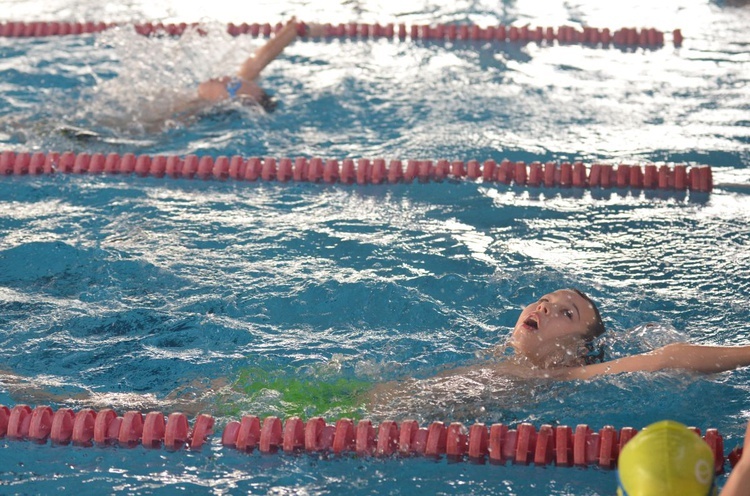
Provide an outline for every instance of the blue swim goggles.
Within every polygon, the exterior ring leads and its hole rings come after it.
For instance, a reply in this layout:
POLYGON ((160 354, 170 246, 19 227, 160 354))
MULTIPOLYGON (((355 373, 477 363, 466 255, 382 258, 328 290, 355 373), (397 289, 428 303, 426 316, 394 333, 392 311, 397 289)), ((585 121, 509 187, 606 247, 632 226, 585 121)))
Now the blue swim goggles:
POLYGON ((242 80, 238 77, 232 77, 226 84, 226 89, 228 94, 231 99, 234 99, 237 95, 238 90, 242 87, 242 80))

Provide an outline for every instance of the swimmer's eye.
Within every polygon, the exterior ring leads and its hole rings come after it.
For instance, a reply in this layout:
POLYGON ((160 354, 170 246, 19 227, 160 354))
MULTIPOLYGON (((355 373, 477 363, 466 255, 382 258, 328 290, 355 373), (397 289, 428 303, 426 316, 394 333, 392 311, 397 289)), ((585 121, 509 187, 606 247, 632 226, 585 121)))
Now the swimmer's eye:
POLYGON ((564 310, 563 313, 563 315, 571 320, 573 319, 573 315, 574 315, 572 311, 570 310, 564 310))

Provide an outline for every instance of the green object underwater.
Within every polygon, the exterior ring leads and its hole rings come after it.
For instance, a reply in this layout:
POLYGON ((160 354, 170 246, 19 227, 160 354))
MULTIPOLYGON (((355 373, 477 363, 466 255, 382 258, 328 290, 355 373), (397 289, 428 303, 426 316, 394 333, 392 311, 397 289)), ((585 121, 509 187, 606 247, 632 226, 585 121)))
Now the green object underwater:
POLYGON ((373 383, 356 379, 349 379, 341 377, 328 379, 316 378, 304 378, 284 376, 277 372, 272 373, 256 367, 241 369, 233 386, 234 390, 245 394, 249 400, 260 400, 253 403, 268 410, 264 412, 252 412, 256 415, 282 414, 286 417, 297 416, 304 418, 316 416, 332 416, 358 419, 363 417, 365 400, 364 394, 372 388, 373 383), (269 396, 275 397, 269 402, 269 396))

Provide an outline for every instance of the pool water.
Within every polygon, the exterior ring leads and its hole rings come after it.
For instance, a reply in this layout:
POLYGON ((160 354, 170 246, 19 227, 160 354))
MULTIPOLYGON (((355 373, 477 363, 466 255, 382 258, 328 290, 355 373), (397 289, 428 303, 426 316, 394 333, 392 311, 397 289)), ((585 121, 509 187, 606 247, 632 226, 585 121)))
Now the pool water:
MULTIPOLYGON (((212 413, 219 428, 244 414, 408 419, 458 421, 637 427, 668 417, 704 429, 718 427, 728 449, 740 442, 750 411, 749 370, 714 375, 630 374, 584 382, 501 381, 479 391, 461 383, 447 395, 419 394, 399 404, 366 406, 359 393, 377 382, 429 377, 447 368, 483 361, 486 350, 505 341, 522 305, 560 287, 577 286, 598 302, 609 331, 604 341, 611 359, 677 341, 723 345, 748 344, 750 312, 750 195, 740 184, 749 182, 750 128, 747 123, 750 9, 703 1, 627 2, 617 8, 593 2, 382 2, 336 3, 266 2, 245 10, 214 1, 210 20, 204 6, 183 2, 0 2, 6 20, 205 21, 209 35, 146 39, 123 27, 94 35, 0 40, 0 141, 4 150, 232 156, 551 160, 711 164, 716 188, 711 194, 529 188, 474 182, 358 186, 65 175, 1 178, 0 190, 0 403, 194 412, 212 413), (228 22, 275 22, 293 15, 310 21, 575 25, 683 29, 682 48, 629 49, 529 44, 374 40, 298 41, 266 70, 262 83, 281 103, 272 115, 232 103, 184 120, 165 119, 159 110, 206 78, 231 72, 259 41, 226 36, 221 29, 228 22)), ((169 494, 179 492, 285 494, 612 494, 616 475, 608 470, 484 465, 437 460, 245 454, 222 448, 216 435, 201 451, 61 447, 0 439, 2 493, 52 492, 169 494)))

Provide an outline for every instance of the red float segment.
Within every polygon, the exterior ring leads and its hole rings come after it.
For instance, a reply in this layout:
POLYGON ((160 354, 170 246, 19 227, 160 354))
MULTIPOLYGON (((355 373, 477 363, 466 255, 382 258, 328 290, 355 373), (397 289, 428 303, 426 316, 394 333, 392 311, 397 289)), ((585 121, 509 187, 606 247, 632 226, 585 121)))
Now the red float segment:
MULTIPOLYGON (((386 177, 386 172, 385 161, 380 158, 376 158, 373 162, 371 167, 370 174, 370 182, 373 184, 379 184, 383 183, 386 177)), ((429 177, 429 163, 427 169, 427 174, 429 177)))
POLYGON ((708 428, 703 439, 708 445, 714 455, 715 467, 715 473, 719 474, 723 473, 723 469, 725 460, 724 452, 723 439, 719 434, 717 430, 713 428, 708 428))
POLYGON ((564 162, 560 164, 560 176, 559 183, 561 187, 566 187, 566 188, 571 186, 573 182, 573 174, 572 165, 568 162, 564 162))
POLYGON ((488 453, 489 432, 486 426, 481 423, 476 423, 471 426, 469 430, 468 455, 473 459, 483 459, 488 453))
POLYGON ((77 445, 83 446, 87 446, 91 445, 94 435, 94 431, 96 416, 97 418, 96 412, 90 409, 83 409, 76 414, 73 425, 72 438, 72 442, 77 445))
POLYGON ((504 463, 506 459, 504 447, 508 440, 508 436, 509 430, 507 426, 503 424, 494 424, 490 427, 488 451, 490 460, 496 463, 504 463))
POLYGON ((275 180, 277 175, 276 168, 276 161, 273 157, 268 157, 264 159, 261 169, 261 173, 260 176, 263 181, 271 181, 275 180))
POLYGON ((125 445, 131 445, 136 443, 140 440, 143 429, 143 417, 141 413, 137 411, 129 411, 124 414, 117 439, 120 444, 125 445))
POLYGON ((28 405, 15 405, 10 411, 7 430, 7 435, 9 438, 22 439, 28 436, 32 411, 28 405))
POLYGON ((208 437, 213 433, 214 420, 212 416, 205 414, 200 414, 196 420, 190 438, 190 449, 198 449, 206 442, 208 437))
POLYGON ((670 173, 670 169, 665 165, 661 165, 658 169, 658 176, 657 183, 659 189, 670 189, 672 186, 672 178, 670 173))
POLYGON ((29 168, 29 164, 31 160, 31 155, 26 152, 20 152, 15 158, 13 165, 13 169, 12 173, 15 175, 24 175, 28 173, 29 168))
POLYGON ((156 411, 147 414, 143 423, 142 436, 141 441, 144 447, 151 448, 158 448, 164 438, 166 429, 166 423, 164 415, 160 412, 156 411))
POLYGON ((510 184, 513 179, 515 175, 515 164, 507 159, 503 159, 499 165, 496 169, 496 180, 504 184, 510 184))
POLYGON ((30 160, 28 173, 34 175, 40 174, 44 172, 44 164, 46 157, 44 153, 36 152, 31 156, 30 160))
POLYGON ((450 173, 453 178, 459 179, 466 176, 466 172, 463 161, 452 161, 450 168, 450 173))
POLYGON ((52 421, 50 436, 51 442, 58 444, 67 444, 71 440, 73 431, 75 416, 72 410, 67 408, 61 408, 55 412, 52 421))
POLYGON ((545 187, 553 187, 559 184, 559 172, 555 163, 551 162, 547 162, 544 166, 544 172, 543 181, 545 187))
POLYGON ((298 417, 293 417, 288 419, 284 425, 282 441, 282 450, 287 453, 292 453, 305 447, 305 423, 298 417))
POLYGON ((408 160, 407 163, 406 170, 405 168, 403 179, 405 183, 411 183, 418 174, 418 161, 414 160, 408 160))
POLYGON ((246 161, 240 156, 235 155, 229 160, 228 176, 236 180, 240 180, 244 179, 245 169, 246 165, 246 161))
MULTIPOLYGON (((428 160, 418 161, 417 174, 418 178, 421 183, 426 183, 430 181, 434 175, 434 170, 433 166, 432 161, 428 160)), ((477 169, 479 169, 478 162, 477 164, 477 169)))
POLYGON ((335 432, 333 440, 332 449, 335 454, 340 454, 348 451, 352 451, 355 446, 355 429, 353 423, 350 419, 343 418, 338 420, 335 425, 335 432))
POLYGON ((267 417, 264 421, 261 429, 259 445, 260 451, 263 453, 269 453, 276 450, 282 443, 283 438, 282 433, 282 425, 280 420, 276 417, 267 417))
POLYGON ((388 171, 388 182, 392 184, 399 182, 403 179, 403 171, 402 162, 399 160, 391 160, 389 164, 388 171))
POLYGON ((587 445, 591 432, 587 425, 578 425, 576 428, 573 439, 573 463, 577 466, 587 466, 587 461, 586 457, 587 453, 587 445))
POLYGON ((514 178, 515 184, 521 186, 525 186, 527 181, 527 173, 526 166, 525 162, 516 162, 514 168, 514 178))
POLYGON ((535 187, 541 186, 544 179, 544 170, 542 164, 537 161, 533 161, 529 166, 529 174, 527 180, 528 185, 535 187))
POLYGON ((252 157, 247 160, 245 171, 244 179, 248 181, 256 181, 260 177, 262 165, 260 159, 257 157, 252 157))
POLYGON ((383 421, 378 428, 378 433, 376 449, 376 454, 379 456, 389 456, 393 454, 398 450, 399 444, 399 430, 397 424, 392 421, 383 421))
MULTIPOLYGON (((434 170, 434 178, 436 182, 441 182, 449 176, 450 172, 450 165, 448 161, 443 159, 437 161, 434 170)), ((487 162, 492 162, 491 160, 487 162)))
POLYGON ((483 181, 487 182, 494 181, 495 177, 495 173, 496 165, 495 161, 490 159, 485 161, 482 168, 482 177, 483 181))
POLYGON ((613 426, 605 426, 599 431, 600 447, 598 461, 599 466, 606 468, 613 469, 619 454, 618 449, 618 445, 617 432, 613 426))
POLYGON ((37 406, 33 411, 31 415, 28 437, 33 440, 45 442, 52 429, 52 420, 54 413, 52 409, 48 406, 37 406))
POLYGON ((344 184, 353 184, 356 178, 356 173, 353 159, 348 158, 343 160, 339 177, 339 181, 344 184))
POLYGON ((528 423, 523 423, 518 425, 517 430, 517 439, 514 462, 518 464, 528 465, 533 459, 536 443, 536 432, 534 426, 528 423))
POLYGON ((447 429, 443 422, 434 422, 427 428, 427 439, 424 452, 425 456, 438 456, 444 454, 446 450, 447 429))
MULTIPOLYGON (((117 416, 113 410, 109 409, 106 409, 99 412, 96 416, 94 427, 94 442, 101 444, 106 444, 117 438, 117 436, 110 436, 110 426, 115 423, 117 416)), ((119 433, 119 430, 115 434, 119 433)))
POLYGON ((462 458, 468 451, 468 436, 466 428, 461 423, 453 422, 448 427, 446 433, 446 444, 445 451, 447 456, 454 458, 462 458))
POLYGON ((578 187, 586 187, 588 184, 587 177, 587 173, 585 165, 581 162, 576 162, 573 166, 573 175, 572 180, 573 186, 578 187))
POLYGON ((223 432, 221 441, 223 446, 229 446, 234 448, 238 448, 237 443, 241 422, 235 421, 231 421, 227 423, 223 432))
POLYGON ((482 172, 480 168, 479 162, 476 160, 469 160, 466 164, 467 171, 466 174, 469 179, 475 180, 482 176, 482 172))
POLYGON ((375 430, 370 420, 361 420, 357 425, 355 435, 355 452, 360 456, 370 456, 374 453, 375 447, 375 430))
POLYGON ((546 424, 541 426, 537 434, 535 447, 533 455, 533 461, 535 465, 547 465, 552 464, 555 456, 555 432, 551 425, 546 424))
POLYGON ((326 426, 325 420, 321 417, 313 417, 305 424, 304 437, 304 448, 309 452, 314 452, 321 451, 325 448, 322 442, 323 432, 326 426))
MULTIPOLYGON (((229 158, 225 156, 218 156, 215 161, 211 173, 211 177, 217 180, 226 180, 229 176, 229 158)), ((160 157, 155 157, 152 165, 152 169, 151 173, 156 177, 158 177, 154 170, 154 166, 160 157)))
POLYGON ((653 164, 648 164, 644 166, 643 188, 648 189, 654 189, 658 184, 658 174, 656 166, 653 164))
POLYGON ((399 452, 403 455, 408 455, 415 452, 414 444, 416 439, 416 434, 419 429, 418 423, 414 420, 407 420, 402 422, 399 433, 399 452))
POLYGON ((629 166, 629 173, 630 174, 629 181, 629 185, 634 188, 643 188, 643 178, 644 180, 643 172, 640 166, 629 166))
POLYGON ((76 154, 72 170, 73 173, 82 174, 88 171, 90 156, 85 153, 81 153, 77 155, 76 154))
POLYGON ((618 164, 616 171, 616 184, 618 188, 625 188, 629 186, 630 182, 630 169, 629 165, 623 164, 618 164))
POLYGON ((572 431, 569 426, 558 426, 555 430, 555 457, 556 465, 569 467, 573 465, 573 444, 572 431))
POLYGON ((181 413, 173 413, 168 416, 165 430, 164 439, 164 444, 167 449, 175 450, 180 448, 188 442, 189 435, 188 434, 189 429, 187 417, 181 413))
POLYGON ((338 182, 339 178, 339 166, 338 162, 334 159, 328 159, 325 164, 322 177, 324 182, 329 183, 333 183, 338 182))
MULTIPOLYGON (((228 444, 234 445, 238 450, 247 451, 254 449, 259 443, 261 435, 261 426, 260 419, 255 416, 244 416, 237 425, 236 434, 230 437, 226 442, 228 444)), ((224 439, 221 440, 225 443, 224 439)))
POLYGON ((367 159, 359 159, 357 162, 356 176, 356 180, 357 184, 362 185, 368 184, 370 175, 370 161, 367 159))
POLYGON ((316 183, 322 179, 324 167, 322 158, 318 157, 314 157, 309 161, 307 173, 307 177, 308 181, 316 183))
POLYGON ((674 188, 677 190, 683 191, 687 189, 688 182, 687 173, 687 169, 685 165, 675 165, 673 170, 674 178, 674 188))

